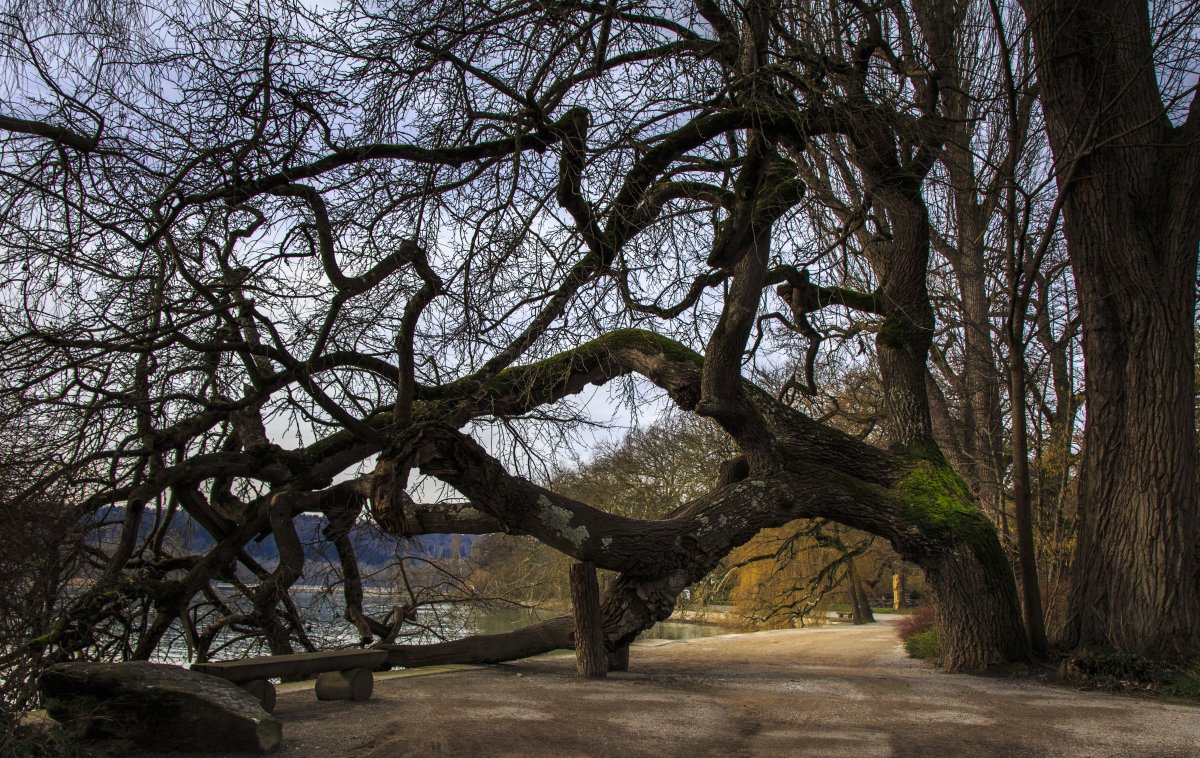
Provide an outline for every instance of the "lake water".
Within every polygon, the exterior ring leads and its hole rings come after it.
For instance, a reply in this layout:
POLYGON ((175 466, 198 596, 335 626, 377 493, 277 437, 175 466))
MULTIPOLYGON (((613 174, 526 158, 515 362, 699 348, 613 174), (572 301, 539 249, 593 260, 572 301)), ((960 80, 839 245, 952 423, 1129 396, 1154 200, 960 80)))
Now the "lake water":
MULTIPOLYGON (((484 608, 441 603, 418 608, 416 622, 408 624, 396 642, 407 644, 427 644, 439 641, 457 639, 476 634, 489 634, 513 631, 540 621, 569 613, 569 609, 546 609, 509 606, 484 608)), ((319 590, 299 590, 292 593, 302 616, 311 620, 305 631, 319 648, 330 648, 352 645, 359 641, 357 630, 342 618, 344 608, 340 595, 319 590)), ((667 621, 659 623, 641 635, 641 639, 690 639, 730 633, 729 629, 715 625, 667 621)), ((211 652, 212 659, 229 659, 269 654, 262 646, 228 633, 219 636, 211 652)), ((187 663, 191 657, 180 627, 167 635, 153 659, 160 662, 187 663)), ((383 618, 390 607, 401 601, 386 593, 372 593, 364 598, 365 610, 375 618, 383 618)))

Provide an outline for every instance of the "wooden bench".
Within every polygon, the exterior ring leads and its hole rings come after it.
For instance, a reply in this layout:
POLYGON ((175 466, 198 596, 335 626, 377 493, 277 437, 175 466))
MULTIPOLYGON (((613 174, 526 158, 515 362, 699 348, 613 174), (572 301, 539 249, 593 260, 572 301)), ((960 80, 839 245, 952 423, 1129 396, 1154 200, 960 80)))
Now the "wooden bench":
POLYGON ((303 677, 319 674, 315 687, 317 698, 323 700, 345 699, 359 701, 368 700, 373 690, 373 672, 387 664, 388 653, 382 650, 349 649, 345 650, 258 657, 232 661, 209 662, 192 664, 191 670, 223 678, 240 686, 259 699, 266 711, 272 712, 275 704, 275 689, 269 679, 276 677, 303 677))

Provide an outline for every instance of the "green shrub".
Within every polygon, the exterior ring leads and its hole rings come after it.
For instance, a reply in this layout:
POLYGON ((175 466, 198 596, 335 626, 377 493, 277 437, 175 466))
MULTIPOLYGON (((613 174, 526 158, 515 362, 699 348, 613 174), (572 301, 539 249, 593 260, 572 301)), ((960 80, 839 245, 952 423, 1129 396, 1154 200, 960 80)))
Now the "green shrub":
POLYGON ((941 657, 939 636, 936 629, 931 628, 924 631, 915 633, 905 638, 903 642, 905 648, 910 657, 925 660, 935 660, 941 657))
POLYGON ((1164 683, 1163 690, 1166 694, 1200 701, 1200 658, 1197 658, 1189 668, 1169 672, 1164 683))

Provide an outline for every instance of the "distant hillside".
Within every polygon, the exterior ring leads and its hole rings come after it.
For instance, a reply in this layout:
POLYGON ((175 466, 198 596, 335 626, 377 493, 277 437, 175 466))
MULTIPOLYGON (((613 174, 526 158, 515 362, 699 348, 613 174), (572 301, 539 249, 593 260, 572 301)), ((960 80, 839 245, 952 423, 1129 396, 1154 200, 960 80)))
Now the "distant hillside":
MULTIPOLYGON (((443 559, 452 557, 456 535, 424 535, 410 539, 403 539, 382 533, 372 524, 363 523, 351 530, 350 537, 366 581, 370 584, 370 575, 383 569, 403 556, 420 556, 443 559)), ((310 580, 319 576, 338 563, 335 547, 321 535, 328 522, 323 515, 302 514, 293 521, 305 551, 306 563, 304 578, 310 580)), ((169 528, 165 542, 179 553, 203 553, 215 544, 213 537, 185 513, 178 512, 169 528)), ((115 506, 97 515, 97 523, 104 524, 93 533, 92 543, 102 547, 113 545, 119 537, 124 519, 124 507, 115 506)), ((277 562, 278 555, 273 536, 268 535, 260 541, 251 541, 247 546, 247 552, 266 567, 273 568, 277 562)), ((476 538, 471 535, 460 535, 458 551, 462 558, 470 555, 476 538)), ((154 527, 155 514, 146 512, 140 531, 147 536, 154 527)))

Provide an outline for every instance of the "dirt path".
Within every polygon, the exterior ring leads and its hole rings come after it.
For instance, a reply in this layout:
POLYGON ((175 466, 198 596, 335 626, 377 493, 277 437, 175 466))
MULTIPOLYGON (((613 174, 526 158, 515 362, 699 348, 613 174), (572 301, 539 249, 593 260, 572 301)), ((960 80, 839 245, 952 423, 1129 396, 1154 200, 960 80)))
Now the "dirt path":
POLYGON ((946 675, 905 657, 889 622, 863 627, 843 625, 634 646, 630 670, 596 682, 575 679, 573 657, 566 655, 436 675, 378 680, 373 699, 365 703, 317 702, 311 690, 280 692, 276 715, 284 722, 284 756, 682 756, 1084 756, 1200 756, 1200 708, 1170 701, 1074 691, 1029 681, 946 675))

